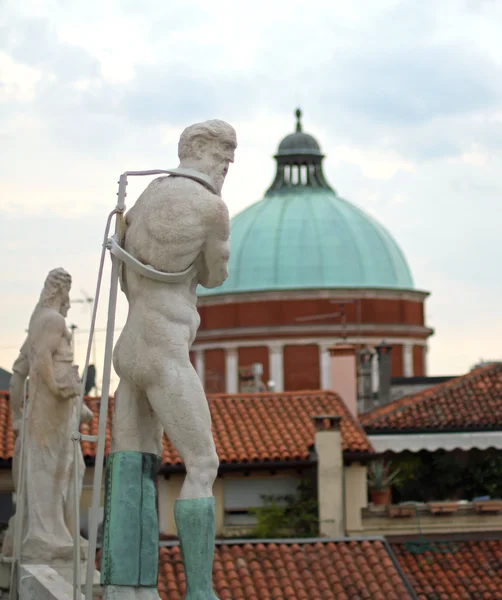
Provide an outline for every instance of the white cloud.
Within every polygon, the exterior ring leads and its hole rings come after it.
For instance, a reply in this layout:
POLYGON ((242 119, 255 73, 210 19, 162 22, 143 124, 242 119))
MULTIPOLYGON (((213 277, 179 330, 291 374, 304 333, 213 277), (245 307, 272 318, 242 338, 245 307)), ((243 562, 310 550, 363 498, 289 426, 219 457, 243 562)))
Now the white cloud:
POLYGON ((26 103, 34 100, 36 83, 41 79, 41 70, 27 66, 14 60, 5 52, 0 52, 0 104, 4 102, 15 101, 22 103, 26 103))
POLYGON ((379 152, 347 145, 335 147, 336 155, 340 157, 344 162, 356 165, 360 168, 364 176, 372 179, 381 180, 387 180, 401 170, 410 172, 412 173, 416 171, 416 166, 410 161, 402 159, 399 155, 394 152, 379 152))
MULTIPOLYGON (((325 170, 330 182, 339 193, 376 217, 393 233, 408 257, 418 287, 431 290, 428 310, 437 333, 432 342, 431 362, 434 373, 465 370, 481 356, 496 355, 501 333, 495 314, 502 302, 500 233, 502 222, 500 207, 502 161, 501 4, 449 0, 439 3, 417 3, 411 0, 366 0, 353 4, 320 0, 314 7, 300 0, 241 4, 226 0, 213 4, 195 0, 174 4, 156 0, 65 3, 57 0, 6 0, 0 14, 0 147, 2 238, 9 249, 1 301, 2 313, 14 315, 5 326, 1 346, 14 346, 10 355, 0 349, 0 365, 10 367, 45 274, 62 260, 74 276, 75 290, 92 290, 104 221, 115 200, 117 176, 124 170, 176 166, 176 141, 183 127, 198 118, 226 117, 238 130, 239 147, 223 191, 232 215, 262 197, 274 175, 273 155, 281 138, 294 130, 293 110, 299 105, 304 111, 304 129, 316 136, 327 156, 325 170)), ((128 205, 137 197, 147 181, 133 181, 129 188, 128 205)), ((75 306, 70 314, 82 330, 86 328, 86 313, 75 306)))
POLYGON ((477 166, 482 167, 486 165, 490 157, 485 153, 477 151, 473 151, 471 152, 466 152, 460 155, 458 158, 460 161, 468 164, 477 166))

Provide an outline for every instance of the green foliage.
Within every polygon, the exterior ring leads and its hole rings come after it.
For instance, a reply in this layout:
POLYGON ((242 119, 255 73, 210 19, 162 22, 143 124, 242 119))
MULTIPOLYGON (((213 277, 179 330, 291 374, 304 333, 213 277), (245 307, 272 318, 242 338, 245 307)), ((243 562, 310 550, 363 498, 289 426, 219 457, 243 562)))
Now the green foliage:
POLYGON ((498 498, 502 497, 502 453, 493 450, 487 453, 476 450, 472 453, 471 459, 468 464, 469 476, 466 482, 466 491, 471 497, 487 495, 493 498, 498 498))
POLYGON ((264 506, 249 511, 257 516, 257 524, 253 532, 255 537, 260 538, 301 537, 314 537, 318 535, 318 506, 316 501, 313 497, 310 481, 302 481, 297 488, 297 494, 293 494, 281 496, 262 496, 264 506))
POLYGON ((400 468, 391 472, 391 463, 382 460, 378 460, 371 463, 368 468, 368 474, 367 476, 369 489, 372 489, 378 491, 383 491, 389 488, 394 483, 400 472, 400 468))
POLYGON ((402 473, 395 483, 397 501, 406 501, 457 500, 461 499, 470 500, 475 497, 488 495, 492 498, 502 497, 502 452, 495 450, 482 451, 478 450, 472 450, 468 452, 459 451, 449 452, 442 451, 430 452, 423 451, 416 454, 406 453, 395 459, 394 463, 398 465, 402 473))

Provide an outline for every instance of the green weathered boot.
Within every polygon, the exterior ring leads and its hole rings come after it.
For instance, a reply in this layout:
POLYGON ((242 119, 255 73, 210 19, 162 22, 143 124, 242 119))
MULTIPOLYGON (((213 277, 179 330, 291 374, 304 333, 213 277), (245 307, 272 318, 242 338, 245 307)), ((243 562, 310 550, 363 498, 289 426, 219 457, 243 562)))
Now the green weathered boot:
POLYGON ((218 600, 212 588, 212 573, 214 553, 215 531, 215 501, 214 497, 197 499, 176 500, 174 510, 175 520, 179 538, 184 565, 187 589, 185 600, 218 600))
POLYGON ((138 588, 157 588, 158 577, 159 535, 156 484, 157 474, 161 459, 157 455, 133 451, 121 451, 110 454, 107 461, 102 551, 101 556, 101 582, 103 586, 122 586, 138 588))

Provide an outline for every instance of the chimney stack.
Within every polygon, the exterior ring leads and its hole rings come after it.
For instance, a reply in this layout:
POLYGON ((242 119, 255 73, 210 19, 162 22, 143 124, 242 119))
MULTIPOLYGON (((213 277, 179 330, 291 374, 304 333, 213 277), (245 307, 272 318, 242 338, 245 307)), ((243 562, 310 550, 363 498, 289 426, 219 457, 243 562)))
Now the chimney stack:
POLYGON ((260 363, 253 363, 252 365, 239 368, 239 389, 240 393, 256 393, 266 391, 266 388, 262 381, 263 369, 263 365, 260 363))
POLYGON ((379 377, 379 390, 378 394, 379 398, 379 405, 382 406, 386 404, 390 401, 391 381, 391 352, 392 346, 383 341, 376 349, 378 355, 379 377))
POLYGON ((360 397, 359 408, 360 412, 365 412, 371 410, 373 406, 373 392, 372 369, 372 363, 374 356, 373 352, 369 348, 365 348, 359 351, 359 399, 360 397))
POLYGON ((331 387, 342 399, 353 416, 357 417, 357 378, 356 351, 354 346, 346 344, 341 344, 330 347, 332 384, 331 387))
POLYGON ((319 532, 321 536, 332 537, 340 537, 344 535, 344 505, 343 496, 344 490, 343 479, 344 475, 343 468, 343 462, 342 441, 340 427, 341 416, 332 415, 322 415, 313 417, 315 432, 315 448, 317 456, 317 479, 319 523, 319 532))

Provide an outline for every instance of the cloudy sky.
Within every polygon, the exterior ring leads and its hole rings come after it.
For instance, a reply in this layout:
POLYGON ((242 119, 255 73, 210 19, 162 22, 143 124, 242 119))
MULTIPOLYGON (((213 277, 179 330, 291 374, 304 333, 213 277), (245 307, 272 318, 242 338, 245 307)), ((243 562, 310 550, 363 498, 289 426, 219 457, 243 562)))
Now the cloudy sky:
MULTIPOLYGON (((336 191, 376 217, 394 234, 410 262, 416 286, 433 293, 427 303, 427 319, 436 332, 431 342, 429 370, 431 374, 463 373, 480 359, 502 359, 502 209, 502 3, 492 0, 360 0, 353 2, 278 0, 272 2, 128 0, 0 0, 0 196, 2 267, 0 365, 10 370, 47 271, 61 265, 73 274, 73 299, 93 294, 105 219, 114 204, 118 174, 127 170, 176 166, 176 142, 185 125, 212 117, 230 121, 238 131, 239 149, 223 192, 232 215, 261 198, 274 173, 273 154, 280 139, 294 128, 293 112, 298 105, 304 110, 304 128, 318 138, 327 156, 325 171, 336 191)), ((89 307, 74 303, 68 321, 77 325, 77 361, 83 363, 89 307)), ((135 180, 129 187, 129 205, 147 182, 135 180)), ((100 358, 105 323, 104 310, 100 313, 97 349, 100 358)), ((124 321, 124 300, 119 302, 118 327, 124 321)))

